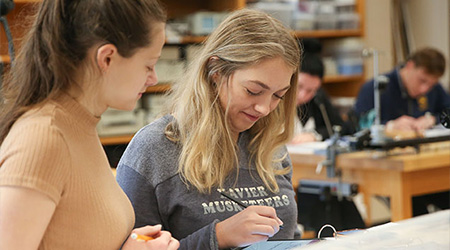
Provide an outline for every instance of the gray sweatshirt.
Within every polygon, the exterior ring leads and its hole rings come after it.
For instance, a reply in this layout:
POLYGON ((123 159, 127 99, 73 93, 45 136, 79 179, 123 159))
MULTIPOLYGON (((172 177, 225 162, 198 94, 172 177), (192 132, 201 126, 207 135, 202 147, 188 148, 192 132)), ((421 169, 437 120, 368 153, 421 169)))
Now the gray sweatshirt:
MULTIPOLYGON (((180 240, 180 249, 218 249, 215 228, 216 223, 232 216, 242 210, 237 204, 220 195, 218 188, 213 189, 210 194, 201 194, 192 186, 188 187, 177 172, 180 146, 165 137, 164 132, 166 126, 174 117, 166 115, 141 129, 134 137, 128 146, 119 163, 117 170, 117 181, 131 200, 136 214, 136 227, 148 225, 162 224, 164 230, 170 231, 175 239, 180 240)), ((293 239, 297 220, 297 209, 291 179, 292 172, 286 175, 276 177, 280 189, 280 193, 272 193, 263 183, 259 177, 253 163, 250 168, 248 163, 249 155, 247 147, 250 140, 248 133, 244 132, 239 135, 238 143, 239 151, 239 175, 235 183, 235 175, 228 178, 224 189, 236 198, 249 205, 263 205, 275 207, 278 216, 284 223, 283 228, 271 239, 293 239)), ((286 157, 282 162, 277 163, 277 168, 283 168, 291 166, 290 158, 286 157)), ((286 154, 285 146, 280 154, 286 154)))

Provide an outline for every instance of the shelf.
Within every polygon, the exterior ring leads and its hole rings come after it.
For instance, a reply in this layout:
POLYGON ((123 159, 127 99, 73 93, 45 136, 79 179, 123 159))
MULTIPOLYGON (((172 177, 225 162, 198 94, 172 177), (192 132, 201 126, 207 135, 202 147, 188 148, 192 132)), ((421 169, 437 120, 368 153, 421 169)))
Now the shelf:
POLYGON ((105 146, 109 145, 128 144, 131 140, 133 137, 133 135, 119 135, 115 136, 101 136, 100 139, 101 143, 105 146))
POLYGON ((323 82, 325 84, 329 84, 347 82, 363 82, 364 80, 364 75, 360 74, 362 75, 341 75, 325 76, 323 82))
POLYGON ((309 38, 333 38, 350 37, 354 37, 361 36, 363 32, 359 29, 354 29, 356 30, 321 30, 301 31, 294 31, 294 35, 298 38, 304 38, 308 37, 309 38))
POLYGON ((6 55, 0 55, 0 62, 3 63, 9 64, 10 62, 10 56, 6 55))
POLYGON ((16 0, 13 2, 17 4, 26 3, 38 3, 43 1, 41 0, 16 0))
POLYGON ((197 43, 201 43, 208 37, 206 36, 184 36, 181 41, 182 44, 188 44, 197 43))
MULTIPOLYGON (((360 74, 362 75, 341 75, 325 76, 323 82, 325 84, 339 83, 346 82, 360 82, 364 81, 364 75, 360 74)), ((169 91, 171 88, 171 84, 167 83, 163 83, 165 84, 158 84, 154 86, 151 86, 147 88, 146 93, 163 93, 169 91)))
POLYGON ((171 84, 156 84, 158 85, 151 86, 146 89, 146 93, 163 93, 171 89, 171 84))
MULTIPOLYGON (((324 76, 324 84, 342 83, 351 82, 361 82, 365 79, 363 75, 339 75, 335 76, 324 76)), ((116 136, 100 137, 101 142, 103 146, 112 145, 127 144, 132 139, 133 135, 120 135, 116 136)), ((148 88, 146 93, 162 93, 166 91, 170 90, 171 86, 170 84, 157 84, 159 85, 152 86, 148 88)))
MULTIPOLYGON (((357 37, 362 35, 362 30, 358 29, 353 30, 322 30, 300 31, 293 31, 293 35, 298 38, 332 38, 353 37, 357 37)), ((167 42, 169 44, 198 44, 203 42, 208 36, 185 36, 178 40, 173 40, 169 39, 167 42)))
MULTIPOLYGON (((122 135, 104 136, 100 136, 100 140, 103 146, 114 145, 127 144, 130 142, 134 135, 132 134, 128 134, 130 135, 122 135)), ((171 89, 171 84, 156 84, 158 85, 148 87, 146 91, 146 93, 163 93, 171 89)))

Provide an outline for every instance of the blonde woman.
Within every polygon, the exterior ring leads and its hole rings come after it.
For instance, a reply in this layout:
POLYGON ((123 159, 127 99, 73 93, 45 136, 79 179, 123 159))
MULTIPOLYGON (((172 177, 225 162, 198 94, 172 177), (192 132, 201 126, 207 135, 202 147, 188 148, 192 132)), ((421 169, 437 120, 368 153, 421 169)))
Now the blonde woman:
POLYGON ((40 3, 34 23, 21 48, 20 54, 12 67, 2 89, 3 100, 0 109, 0 249, 59 249, 115 250, 120 249, 178 249, 179 243, 166 231, 162 231, 160 225, 143 227, 134 229, 135 233, 154 237, 150 242, 138 241, 130 237, 135 219, 132 205, 115 180, 96 131, 96 126, 102 113, 109 107, 126 110, 131 110, 147 87, 156 84, 157 78, 153 68, 159 58, 165 39, 165 13, 155 0, 105 0, 101 1, 63 0, 45 0, 40 3))
POLYGON ((180 240, 180 249, 219 249, 244 246, 270 238, 279 239, 293 238, 297 219, 297 210, 291 180, 291 162, 284 145, 292 136, 297 82, 297 72, 300 52, 296 41, 280 22, 261 12, 250 10, 240 10, 232 14, 210 35, 196 59, 190 66, 184 79, 175 85, 169 100, 167 115, 141 129, 131 141, 118 166, 117 180, 131 200, 136 212, 136 226, 159 223, 175 237, 180 240), (245 208, 221 195, 222 190, 249 207, 245 208))

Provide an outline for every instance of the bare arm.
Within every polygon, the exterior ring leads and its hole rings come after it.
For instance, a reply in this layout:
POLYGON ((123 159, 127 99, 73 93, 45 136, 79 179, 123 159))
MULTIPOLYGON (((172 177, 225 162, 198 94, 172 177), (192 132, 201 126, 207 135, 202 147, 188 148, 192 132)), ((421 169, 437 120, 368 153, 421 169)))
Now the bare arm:
POLYGON ((55 210, 56 204, 46 195, 31 189, 19 187, 3 187, 0 187, 0 249, 22 250, 37 249, 41 241, 55 210))

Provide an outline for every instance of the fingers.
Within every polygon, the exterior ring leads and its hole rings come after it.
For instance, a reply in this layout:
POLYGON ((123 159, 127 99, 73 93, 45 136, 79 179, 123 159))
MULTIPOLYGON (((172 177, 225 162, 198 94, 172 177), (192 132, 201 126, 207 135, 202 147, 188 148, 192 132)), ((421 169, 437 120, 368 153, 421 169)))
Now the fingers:
POLYGON ((411 130, 416 131, 422 131, 431 127, 435 124, 435 117, 431 115, 427 115, 417 118, 412 117, 404 115, 394 120, 387 123, 387 130, 398 130, 407 131, 411 130))
POLYGON ((276 214, 276 210, 272 207, 266 206, 250 206, 245 210, 253 211, 259 215, 265 217, 271 218, 276 220, 280 225, 284 223, 278 218, 276 214))
POLYGON ((146 242, 151 249, 177 249, 179 245, 179 242, 171 236, 170 232, 165 231, 161 231, 159 237, 156 238, 156 239, 146 242))
POLYGON ((139 249, 158 249, 165 250, 163 249, 171 250, 175 250, 179 248, 179 241, 172 237, 171 233, 167 231, 161 231, 161 225, 154 226, 147 226, 135 229, 131 232, 141 235, 150 236, 154 239, 144 240, 136 240, 129 238, 123 248, 124 249, 137 249, 139 244, 140 245, 139 249))
POLYGON ((177 240, 172 237, 171 242, 170 240, 169 245, 167 249, 170 250, 174 250, 178 249, 180 245, 178 240, 177 240))
POLYGON ((162 226, 161 225, 157 225, 153 226, 148 225, 146 226, 134 229, 132 232, 138 234, 143 235, 154 236, 158 236, 161 231, 162 226))
POLYGON ((253 234, 256 235, 261 235, 265 236, 270 237, 274 236, 279 230, 279 224, 271 222, 266 223, 268 224, 255 224, 252 229, 253 234))
POLYGON ((386 124, 387 126, 387 130, 415 130, 414 126, 415 126, 416 119, 412 117, 404 115, 394 120, 390 121, 386 124))
POLYGON ((251 234, 256 235, 261 235, 271 237, 279 231, 280 227, 283 223, 276 215, 276 211, 273 207, 263 206, 251 206, 242 211, 248 213, 248 215, 245 215, 247 223, 246 225, 251 234))
POLYGON ((165 231, 161 231, 161 226, 145 226, 147 227, 140 228, 133 230, 133 233, 138 234, 142 236, 151 236, 153 239, 145 239, 145 237, 141 237, 140 239, 134 239, 129 237, 121 249, 126 250, 134 249, 132 250, 140 249, 163 250, 173 250, 179 248, 179 242, 171 236, 169 232, 165 231))
POLYGON ((216 225, 216 235, 220 248, 225 248, 243 246, 264 240, 266 240, 276 234, 280 230, 281 220, 276 216, 276 211, 273 207, 265 206, 249 206, 249 207, 229 218, 221 222, 216 225))
POLYGON ((247 210, 255 210, 253 211, 261 217, 256 218, 260 221, 256 221, 255 225, 256 224, 270 225, 273 228, 274 232, 269 236, 271 237, 272 236, 280 230, 280 226, 282 226, 283 222, 278 218, 276 214, 276 210, 272 207, 266 206, 251 206, 246 209, 247 210))
POLYGON ((433 126, 436 122, 436 118, 433 116, 428 114, 421 117, 417 118, 415 123, 414 124, 416 130, 425 130, 433 126))
POLYGON ((157 240, 169 243, 172 239, 172 236, 170 232, 166 231, 161 231, 159 236, 155 239, 155 241, 157 240))

